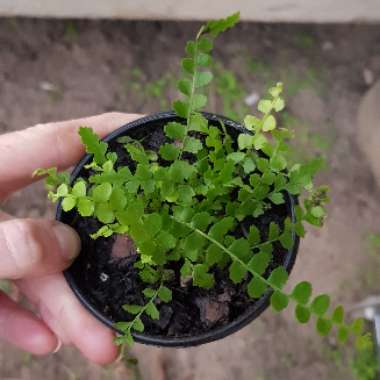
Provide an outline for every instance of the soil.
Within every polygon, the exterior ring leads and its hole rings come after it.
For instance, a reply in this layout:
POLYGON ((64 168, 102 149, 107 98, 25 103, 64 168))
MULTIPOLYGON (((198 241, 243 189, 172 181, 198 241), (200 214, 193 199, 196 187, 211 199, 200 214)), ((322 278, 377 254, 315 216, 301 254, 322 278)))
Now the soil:
MULTIPOLYGON (((145 327, 144 335, 152 336, 181 338, 190 336, 194 337, 206 332, 210 332, 248 315, 256 318, 260 313, 262 300, 252 300, 247 294, 248 277, 240 284, 235 284, 229 279, 228 266, 222 269, 215 267, 213 271, 215 278, 215 287, 209 290, 193 286, 190 281, 182 284, 180 270, 184 260, 178 262, 171 262, 165 267, 174 271, 175 275, 173 279, 164 284, 174 292, 172 302, 165 304, 157 300, 156 305, 160 312, 160 318, 156 321, 143 314, 142 319, 145 327)), ((102 225, 94 218, 83 218, 73 211, 62 215, 62 220, 74 227, 80 235, 82 243, 81 254, 69 270, 75 284, 88 301, 99 311, 113 322, 128 321, 132 316, 121 308, 126 304, 144 305, 146 301, 142 292, 148 285, 140 279, 138 270, 134 266, 137 256, 132 248, 130 255, 114 254, 114 246, 116 242, 121 246, 120 238, 114 236, 107 238, 91 239, 90 235, 96 232, 102 225)), ((258 218, 248 218, 242 222, 242 227, 234 232, 236 238, 242 237, 253 223, 259 230, 264 240, 268 235, 269 224, 273 221, 281 227, 290 210, 289 204, 274 206, 258 218)), ((163 122, 154 123, 150 122, 147 126, 130 129, 125 134, 137 140, 141 141, 146 150, 158 151, 161 145, 169 141, 163 133, 163 122)), ((279 244, 275 244, 272 260, 268 268, 266 276, 277 266, 284 265, 290 269, 294 261, 288 259, 293 256, 293 249, 289 252, 279 244)), ((116 168, 128 166, 133 172, 135 165, 116 137, 109 144, 109 151, 117 152, 116 168)), ((82 168, 77 177, 87 178, 92 172, 82 168)), ((236 131, 227 125, 227 130, 236 138, 236 131)), ((193 160, 192 155, 187 155, 188 160, 193 160)), ((162 159, 160 165, 168 165, 162 159)))
MULTIPOLYGON (((380 77, 380 26, 357 23, 348 25, 313 25, 242 23, 222 37, 216 45, 216 60, 234 73, 243 90, 240 99, 241 104, 246 94, 262 95, 267 83, 282 80, 288 90, 286 112, 299 120, 294 126, 297 134, 303 134, 307 144, 299 142, 298 147, 309 153, 311 133, 331 143, 321 152, 327 157, 328 167, 318 181, 329 184, 332 198, 325 227, 321 231, 310 230, 301 244, 289 286, 306 279, 312 283, 315 293, 327 292, 333 295, 334 303, 342 303, 348 306, 380 292, 380 254, 368 252, 367 235, 379 231, 380 188, 375 182, 368 157, 358 149, 356 116, 360 100, 380 77)), ((143 74, 140 82, 144 85, 168 74, 176 75, 185 42, 199 27, 199 23, 41 20, 33 19, 0 19, 0 133, 13 132, 38 123, 69 119, 110 111, 153 113, 161 109, 160 100, 175 97, 175 91, 165 89, 159 98, 139 93, 131 77, 137 67, 143 74)), ((132 352, 139 360, 139 366, 129 370, 120 365, 101 369, 82 358, 74 347, 64 347, 59 353, 44 358, 32 357, 4 342, 0 342, 0 379, 111 380, 131 379, 156 380, 351 380, 355 378, 351 366, 333 340, 319 339, 313 325, 299 326, 294 322, 293 311, 290 307, 280 314, 266 312, 245 328, 223 340, 198 347, 183 349, 161 349, 136 344, 132 352)), ((17 217, 54 217, 54 208, 47 199, 42 182, 14 194, 0 206, 17 217)), ((208 111, 225 114, 223 105, 211 95, 208 111)))

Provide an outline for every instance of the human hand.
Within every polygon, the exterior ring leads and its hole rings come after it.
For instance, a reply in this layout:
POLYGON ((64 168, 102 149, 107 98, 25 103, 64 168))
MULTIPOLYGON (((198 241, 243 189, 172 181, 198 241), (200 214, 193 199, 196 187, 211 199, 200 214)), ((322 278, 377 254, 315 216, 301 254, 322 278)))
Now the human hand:
MULTIPOLYGON (((6 295, 0 292, 0 337, 27 351, 37 355, 43 355, 55 351, 61 343, 74 345, 90 360, 100 364, 112 362, 117 357, 117 349, 113 343, 113 333, 99 322, 82 307, 68 286, 61 272, 69 266, 80 250, 80 240, 75 231, 62 223, 41 219, 16 219, 0 210, 0 279, 13 280, 39 312, 40 318, 17 304, 6 295)), ((107 113, 100 115, 76 120, 38 125, 34 127, 0 136, 0 201, 4 199, 13 192, 35 181, 32 174, 36 168, 56 167, 60 170, 66 169, 76 163, 84 152, 77 131, 79 127, 85 125, 93 128, 100 136, 104 136, 118 127, 140 117, 135 114, 107 113)))

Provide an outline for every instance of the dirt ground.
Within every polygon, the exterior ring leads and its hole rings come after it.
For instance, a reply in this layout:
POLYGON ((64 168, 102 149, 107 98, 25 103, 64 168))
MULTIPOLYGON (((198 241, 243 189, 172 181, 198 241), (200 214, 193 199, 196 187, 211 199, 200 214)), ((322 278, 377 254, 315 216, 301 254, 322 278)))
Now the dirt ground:
MULTIPOLYGON (((305 279, 312 282, 316 291, 332 293, 335 301, 350 305, 380 291, 380 257, 368 252, 367 237, 369 233, 380 232, 380 189, 376 186, 368 164, 358 147, 356 116, 361 97, 380 76, 380 26, 350 25, 342 26, 276 25, 243 23, 220 39, 215 52, 219 65, 218 84, 211 92, 210 111, 232 114, 228 107, 235 104, 241 107, 246 94, 261 95, 269 83, 282 80, 287 88, 288 108, 283 122, 294 127, 300 137, 299 154, 304 157, 315 151, 327 157, 328 167, 319 180, 330 185, 332 200, 326 225, 322 231, 310 231, 301 245, 298 259, 290 283, 305 279)), ((150 113, 170 107, 164 99, 174 97, 176 93, 171 90, 185 41, 193 35, 198 24, 188 23, 81 21, 77 22, 36 20, 2 19, 0 23, 0 133, 18 130, 37 123, 73 118, 110 111, 150 113)), ((279 316, 268 312, 243 330, 221 341, 191 349, 160 349, 136 345, 133 350, 139 361, 138 367, 127 369, 121 364, 108 368, 100 368, 81 359, 73 348, 67 347, 56 354, 45 358, 35 358, 0 342, 0 380, 73 379, 210 380, 320 380, 348 380, 354 378, 349 361, 336 348, 334 341, 318 338, 311 326, 297 327, 290 309, 279 316)), ((52 208, 48 205, 42 185, 38 183, 13 196, 2 205, 5 210, 19 216, 52 216, 52 208)))

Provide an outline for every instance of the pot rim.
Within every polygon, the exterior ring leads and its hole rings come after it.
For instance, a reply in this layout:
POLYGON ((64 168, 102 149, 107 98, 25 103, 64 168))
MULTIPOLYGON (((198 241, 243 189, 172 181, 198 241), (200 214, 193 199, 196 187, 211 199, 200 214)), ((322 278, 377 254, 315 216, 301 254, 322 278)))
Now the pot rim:
MULTIPOLYGON (((244 313, 230 323, 210 330, 194 336, 177 337, 155 336, 150 336, 145 334, 133 332, 133 335, 136 342, 152 345, 170 347, 185 347, 194 346, 218 340, 223 338, 239 330, 247 325, 255 319, 269 306, 269 302, 272 290, 268 289, 262 297, 256 301, 256 303, 244 313)), ((167 121, 181 120, 173 111, 154 113, 135 120, 120 127, 106 136, 102 141, 109 142, 130 130, 158 122, 167 121)), ((81 303, 95 318, 116 332, 121 333, 114 326, 114 322, 107 317, 102 313, 87 299, 85 294, 80 289, 76 283, 69 267, 63 274, 70 287, 81 303)), ((222 121, 226 126, 234 128, 243 133, 248 131, 242 125, 226 117, 211 113, 203 112, 203 115, 210 121, 222 121)), ((293 239, 294 243, 292 249, 288 250, 284 264, 285 269, 290 273, 294 265, 298 251, 299 243, 299 238, 293 231, 293 239)), ((70 180, 72 184, 83 168, 92 158, 92 154, 85 154, 72 171, 70 180)), ((295 206, 298 202, 297 197, 285 192, 286 202, 292 221, 295 221, 295 206)), ((56 210, 56 220, 61 221, 64 213, 61 207, 61 201, 59 201, 56 210)))

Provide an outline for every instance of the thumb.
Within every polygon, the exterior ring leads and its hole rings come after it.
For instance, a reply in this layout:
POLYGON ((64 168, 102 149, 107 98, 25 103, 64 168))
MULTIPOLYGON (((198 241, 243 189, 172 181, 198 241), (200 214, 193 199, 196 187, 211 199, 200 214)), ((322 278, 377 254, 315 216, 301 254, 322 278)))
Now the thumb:
POLYGON ((33 277, 60 272, 69 266, 74 258, 79 254, 80 248, 80 239, 76 232, 68 226, 59 222, 40 219, 12 219, 0 223, 0 278, 9 279, 16 279, 33 277))

